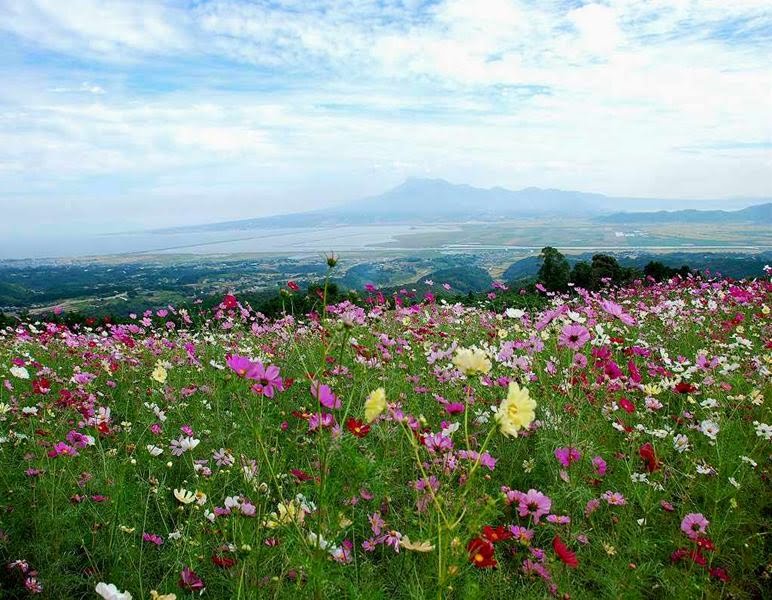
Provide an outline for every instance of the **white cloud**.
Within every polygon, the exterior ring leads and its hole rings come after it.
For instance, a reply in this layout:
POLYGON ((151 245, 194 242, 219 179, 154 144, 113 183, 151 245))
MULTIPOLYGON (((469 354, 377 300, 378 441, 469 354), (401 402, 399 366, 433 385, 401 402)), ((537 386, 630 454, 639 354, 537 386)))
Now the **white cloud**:
POLYGON ((15 50, 0 55, 0 144, 0 203, 33 197, 42 202, 59 194, 95 206, 109 198, 157 198, 143 210, 166 211, 177 189, 181 200, 205 189, 216 214, 229 198, 234 211, 274 212, 341 200, 390 185, 409 174, 439 176, 480 185, 551 186, 629 195, 690 196, 772 195, 770 162, 772 71, 769 35, 772 19, 766 0, 727 3, 711 0, 612 0, 572 8, 559 1, 487 0, 484 4, 458 0, 431 3, 365 0, 258 2, 211 0, 190 6, 184 2, 70 0, 65 8, 56 0, 0 0, 0 34, 15 50), (44 56, 72 56, 71 67, 44 56), (13 59, 35 51, 36 61, 13 59))

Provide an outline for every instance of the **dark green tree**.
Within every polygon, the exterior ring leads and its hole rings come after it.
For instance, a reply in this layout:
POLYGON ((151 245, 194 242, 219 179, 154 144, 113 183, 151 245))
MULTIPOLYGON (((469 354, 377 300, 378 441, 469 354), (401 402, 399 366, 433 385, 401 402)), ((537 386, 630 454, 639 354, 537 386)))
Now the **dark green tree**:
POLYGON ((622 270, 615 257, 603 254, 597 254, 592 257, 591 269, 592 275, 592 289, 597 290, 603 287, 604 280, 608 280, 611 284, 617 285, 622 283, 622 270))
POLYGON ((554 248, 549 246, 542 249, 540 257, 542 261, 538 274, 538 280, 548 289, 554 291, 565 291, 568 287, 570 276, 570 266, 564 255, 554 248))
POLYGON ((592 279, 592 268, 589 262, 581 261, 574 265, 571 275, 571 281, 578 287, 586 289, 592 289, 593 282, 592 279))

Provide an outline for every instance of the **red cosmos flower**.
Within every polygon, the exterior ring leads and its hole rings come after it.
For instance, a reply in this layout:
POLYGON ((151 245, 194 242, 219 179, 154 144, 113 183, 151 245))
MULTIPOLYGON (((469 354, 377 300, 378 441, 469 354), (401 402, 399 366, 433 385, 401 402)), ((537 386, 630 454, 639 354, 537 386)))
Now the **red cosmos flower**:
POLYGON ((212 555, 211 560, 213 564, 221 568, 227 569, 233 567, 237 562, 235 558, 225 556, 221 555, 212 555))
POLYGON ((287 286, 290 290, 295 291, 299 291, 300 287, 299 286, 296 282, 292 281, 287 281, 287 286))
POLYGON ((42 377, 33 381, 33 390, 35 394, 42 394, 40 395, 48 394, 51 390, 51 384, 46 378, 42 377))
POLYGON ((707 551, 715 551, 715 545, 710 538, 704 537, 697 537, 694 541, 697 545, 700 548, 707 551))
POLYGON ((718 579, 725 583, 729 581, 730 578, 726 570, 720 567, 710 567, 709 572, 710 576, 718 579))
POLYGON ((622 409, 629 413, 633 413, 635 410, 635 406, 632 401, 624 397, 620 399, 619 404, 622 409))
POLYGON ((647 442, 640 447, 639 452, 639 456, 644 460, 648 472, 655 472, 660 467, 661 463, 657 458, 653 447, 651 443, 647 442))
POLYGON ((686 382, 679 382, 673 389, 678 393, 683 394, 687 394, 696 392, 698 388, 694 385, 686 382))
POLYGON ((355 436, 359 438, 363 438, 369 433, 371 428, 370 425, 363 422, 352 417, 347 419, 346 424, 347 429, 355 436))
POLYGON ((569 549, 557 534, 553 539, 553 549, 560 560, 566 564, 570 568, 574 569, 578 567, 579 563, 575 553, 569 549))
POLYGON ((467 546, 469 554, 470 561, 476 568, 493 568, 497 566, 497 562, 494 557, 494 547, 491 541, 479 537, 471 539, 467 546))
POLYGON ((290 472, 299 482, 303 482, 312 480, 313 476, 300 469, 291 469, 290 472))
POLYGON ((221 303, 222 308, 227 309, 233 309, 237 308, 238 304, 237 298, 232 294, 226 294, 223 299, 221 303))
POLYGON ((511 539, 513 535, 510 531, 503 526, 494 527, 488 526, 483 526, 483 538, 493 543, 504 541, 511 539))

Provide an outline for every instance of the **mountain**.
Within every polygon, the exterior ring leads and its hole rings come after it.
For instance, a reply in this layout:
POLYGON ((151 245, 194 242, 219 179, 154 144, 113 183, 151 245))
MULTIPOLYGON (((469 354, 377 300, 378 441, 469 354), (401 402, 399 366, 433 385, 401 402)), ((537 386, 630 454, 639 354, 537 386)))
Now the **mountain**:
MULTIPOLYGON (((597 217, 618 211, 621 207, 631 210, 653 210, 669 207, 685 208, 696 206, 703 208, 722 208, 737 201, 715 200, 679 200, 613 197, 592 193, 530 187, 515 191, 500 187, 484 188, 456 184, 440 179, 409 178, 398 186, 381 194, 329 208, 306 212, 159 230, 163 232, 238 230, 265 228, 317 227, 333 225, 406 224, 477 221, 494 221, 512 218, 597 217)), ((752 201, 742 201, 746 207, 752 201)))
POLYGON ((453 184, 441 179, 429 179, 409 178, 402 184, 380 195, 352 202, 330 211, 342 216, 376 218, 390 221, 399 220, 414 220, 427 221, 468 219, 488 220, 504 216, 538 216, 564 213, 569 210, 576 214, 597 214, 605 199, 603 195, 550 189, 530 188, 514 191, 499 187, 486 189, 465 185, 453 184))
POLYGON ((762 224, 772 224, 772 202, 769 202, 734 211, 716 210, 696 210, 692 209, 673 211, 639 212, 624 212, 598 217, 597 220, 606 223, 639 224, 694 223, 739 223, 744 222, 762 224))

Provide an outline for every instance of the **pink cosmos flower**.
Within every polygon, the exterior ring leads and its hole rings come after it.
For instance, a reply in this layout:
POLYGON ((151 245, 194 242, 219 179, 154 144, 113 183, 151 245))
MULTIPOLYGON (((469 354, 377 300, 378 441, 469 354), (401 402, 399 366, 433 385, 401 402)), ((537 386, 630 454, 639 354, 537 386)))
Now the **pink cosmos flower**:
POLYGON ((369 521, 374 535, 380 535, 385 524, 385 523, 381 516, 377 511, 371 515, 367 516, 369 521))
POLYGON ((205 589, 205 585, 198 575, 186 565, 181 572, 179 582, 179 586, 184 589, 190 591, 202 591, 205 589))
POLYGON ((430 453, 448 451, 453 449, 453 443, 450 438, 439 433, 432 433, 424 435, 423 439, 424 445, 430 453))
POLYGON ((154 534, 145 532, 142 537, 143 541, 151 543, 157 546, 160 546, 165 542, 161 536, 154 534))
POLYGON ((600 456, 596 456, 591 460, 592 464, 596 470, 596 473, 601 477, 605 476, 607 469, 607 464, 605 460, 600 456))
POLYGON ((606 492, 602 494, 601 498, 607 501, 608 505, 618 506, 622 506, 626 504, 626 501, 624 497, 621 493, 617 492, 606 491, 606 492))
POLYGON ((549 497, 534 489, 529 489, 527 493, 520 495, 518 507, 520 517, 532 516, 534 522, 538 523, 540 518, 550 512, 552 503, 549 497))
POLYGON ((610 300, 603 300, 600 304, 602 309, 611 316, 615 317, 625 324, 630 326, 635 325, 635 321, 633 317, 625 312, 622 306, 610 300))
POLYGON ((691 539, 696 539, 706 532, 709 522, 701 513, 689 513, 682 520, 680 528, 685 535, 691 539))
POLYGON ((582 348, 590 339, 590 335, 588 331, 583 325, 572 323, 565 326, 562 330, 558 340, 559 344, 576 351, 582 348))
POLYGON ((512 525, 514 526, 509 526, 509 530, 515 540, 524 545, 529 545, 534 536, 534 531, 525 527, 512 525))

